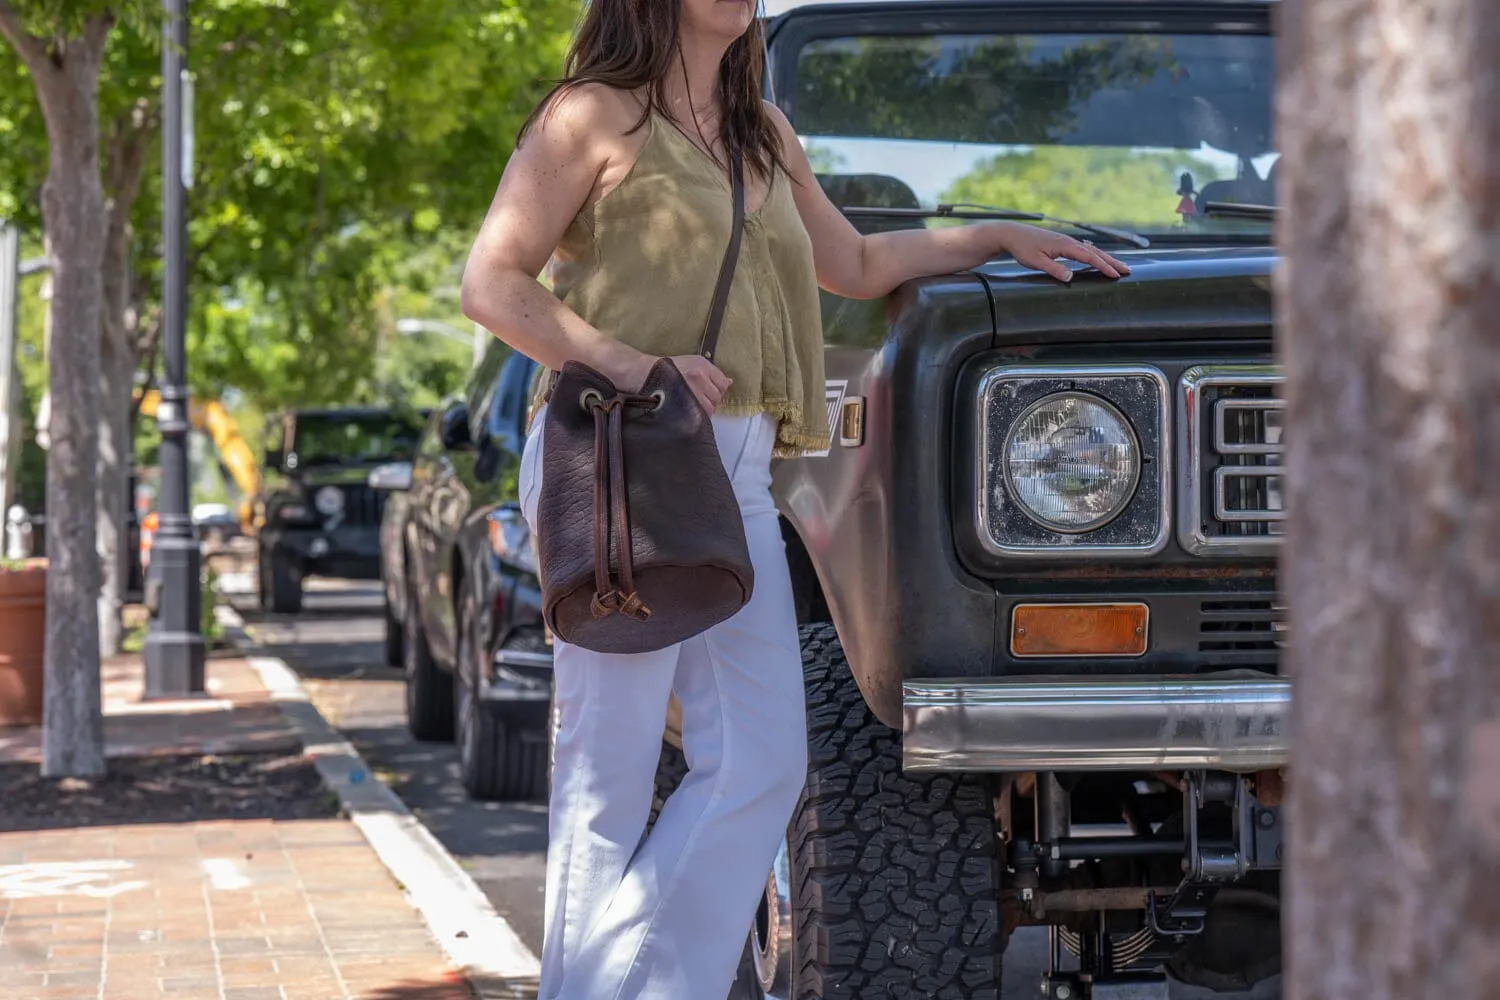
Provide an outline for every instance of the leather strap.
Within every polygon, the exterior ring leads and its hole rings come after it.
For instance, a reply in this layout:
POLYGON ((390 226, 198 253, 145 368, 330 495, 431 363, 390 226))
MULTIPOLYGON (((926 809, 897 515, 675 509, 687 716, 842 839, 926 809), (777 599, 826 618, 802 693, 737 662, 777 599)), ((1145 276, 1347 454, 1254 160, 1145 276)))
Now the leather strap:
POLYGON ((713 361, 739 253, 745 210, 742 159, 738 149, 730 149, 733 202, 733 223, 729 241, 721 265, 699 352, 709 361, 713 361))

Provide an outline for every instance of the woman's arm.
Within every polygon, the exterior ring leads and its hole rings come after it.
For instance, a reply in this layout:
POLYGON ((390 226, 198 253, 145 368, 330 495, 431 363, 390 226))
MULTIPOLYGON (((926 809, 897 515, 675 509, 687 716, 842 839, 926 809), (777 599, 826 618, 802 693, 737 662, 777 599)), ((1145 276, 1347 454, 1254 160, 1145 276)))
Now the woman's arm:
POLYGON ((1063 257, 1091 265, 1112 279, 1129 273, 1128 267, 1111 256, 1066 235, 1014 222, 991 222, 933 229, 914 229, 861 235, 823 192, 795 132, 779 109, 767 104, 781 134, 784 155, 793 176, 795 201, 813 246, 815 265, 820 286, 838 295, 858 299, 880 298, 913 277, 949 273, 980 265, 1000 253, 1010 253, 1019 263, 1045 272, 1062 281, 1071 281, 1072 271, 1055 258, 1063 257))
MULTIPOLYGON (((588 84, 565 94, 538 118, 508 162, 494 197, 469 254, 461 283, 461 307, 465 315, 546 368, 559 371, 566 362, 577 361, 596 369, 625 391, 638 388, 658 359, 626 345, 589 324, 536 280, 572 220, 608 174, 628 170, 631 164, 614 161, 634 157, 619 141, 640 113, 627 94, 588 84)), ((711 413, 730 381, 705 359, 674 359, 700 401, 711 413)))

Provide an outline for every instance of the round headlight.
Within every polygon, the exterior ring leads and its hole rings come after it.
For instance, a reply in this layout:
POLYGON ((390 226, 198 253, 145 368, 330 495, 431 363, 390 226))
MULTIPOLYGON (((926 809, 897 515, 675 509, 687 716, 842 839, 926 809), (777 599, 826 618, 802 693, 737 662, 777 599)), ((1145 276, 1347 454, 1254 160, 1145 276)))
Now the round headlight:
POLYGON ((341 512, 345 505, 345 498, 342 490, 332 486, 326 486, 319 490, 314 497, 314 505, 321 514, 331 517, 341 512))
POLYGON ((1044 397, 1023 411, 1010 430, 1004 446, 1005 478, 1009 492, 1027 516, 1048 529, 1061 532, 1084 532, 1100 528, 1122 512, 1135 491, 1140 471, 1140 449, 1134 430, 1116 408, 1099 397, 1077 392, 1063 392, 1044 397))

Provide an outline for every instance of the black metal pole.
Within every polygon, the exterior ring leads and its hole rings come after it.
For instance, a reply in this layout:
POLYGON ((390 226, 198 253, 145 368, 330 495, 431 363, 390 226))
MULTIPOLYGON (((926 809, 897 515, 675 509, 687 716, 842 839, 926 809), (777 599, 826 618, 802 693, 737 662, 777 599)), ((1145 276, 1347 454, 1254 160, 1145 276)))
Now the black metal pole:
POLYGON ((190 428, 186 380, 185 329, 187 302, 186 247, 186 206, 183 79, 187 55, 186 0, 163 0, 163 243, 164 247, 162 356, 163 366, 159 411, 161 486, 159 496, 159 527, 153 545, 147 583, 147 602, 151 615, 144 649, 146 698, 171 698, 203 693, 205 648, 201 629, 200 553, 189 511, 188 436, 190 428))

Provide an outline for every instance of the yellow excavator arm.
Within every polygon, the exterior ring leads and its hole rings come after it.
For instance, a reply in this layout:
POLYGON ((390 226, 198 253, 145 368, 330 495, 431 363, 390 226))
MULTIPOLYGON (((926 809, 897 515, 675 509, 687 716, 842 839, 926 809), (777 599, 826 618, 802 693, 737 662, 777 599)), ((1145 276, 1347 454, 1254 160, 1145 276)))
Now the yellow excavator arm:
MULTIPOLYGON (((213 441, 223 464, 229 472, 241 494, 238 514, 242 528, 247 534, 252 532, 252 504, 261 487, 260 465, 256 455, 240 433, 237 424, 225 408, 217 400, 201 401, 189 400, 189 421, 192 426, 207 433, 213 441)), ((156 418, 161 396, 155 389, 140 395, 140 414, 156 418)))

